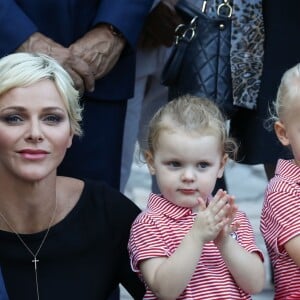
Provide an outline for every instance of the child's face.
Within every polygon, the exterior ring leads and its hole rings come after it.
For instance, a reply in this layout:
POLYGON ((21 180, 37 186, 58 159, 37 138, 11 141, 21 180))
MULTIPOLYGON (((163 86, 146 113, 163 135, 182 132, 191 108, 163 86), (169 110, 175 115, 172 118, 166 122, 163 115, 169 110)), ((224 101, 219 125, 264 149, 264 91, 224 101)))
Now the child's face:
POLYGON ((197 198, 201 196, 205 201, 211 193, 215 185, 216 179, 222 177, 227 156, 222 153, 220 142, 217 136, 209 134, 189 133, 180 130, 171 132, 165 130, 159 135, 158 146, 154 156, 149 155, 147 160, 149 169, 152 175, 156 175, 157 182, 161 192, 165 198, 177 205, 184 207, 195 207, 198 203, 197 198))
POLYGON ((290 108, 286 111, 282 120, 275 123, 275 131, 280 142, 285 146, 290 146, 294 157, 295 163, 300 166, 300 117, 299 119, 300 111, 300 99, 294 99, 291 103, 290 108))

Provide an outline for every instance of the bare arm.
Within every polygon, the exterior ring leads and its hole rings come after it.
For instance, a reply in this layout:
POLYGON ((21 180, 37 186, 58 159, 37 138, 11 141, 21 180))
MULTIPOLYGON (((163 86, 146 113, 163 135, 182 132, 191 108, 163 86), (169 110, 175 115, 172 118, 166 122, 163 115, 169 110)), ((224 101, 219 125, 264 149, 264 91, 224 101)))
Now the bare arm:
MULTIPOLYGON (((249 294, 253 294, 258 293, 262 290, 264 286, 265 276, 264 266, 261 259, 257 253, 251 253, 244 249, 235 239, 230 236, 230 233, 234 231, 238 228, 240 224, 232 225, 227 225, 222 229, 217 237, 214 241, 220 252, 227 267, 234 278, 239 287, 249 294)), ((229 224, 232 224, 235 213, 233 210, 231 214, 231 219, 229 224)), ((238 208, 231 207, 235 210, 238 208)), ((229 201, 233 201, 232 197, 229 201)))
POLYGON ((296 236, 287 242, 284 246, 288 254, 298 267, 300 267, 300 235, 298 235, 296 236))
POLYGON ((243 247, 239 245, 237 241, 229 236, 228 236, 221 246, 219 246, 219 249, 224 260, 224 261, 239 287, 249 294, 254 294, 258 293, 263 289, 265 280, 265 275, 264 266, 262 261, 258 254, 246 251, 243 247))

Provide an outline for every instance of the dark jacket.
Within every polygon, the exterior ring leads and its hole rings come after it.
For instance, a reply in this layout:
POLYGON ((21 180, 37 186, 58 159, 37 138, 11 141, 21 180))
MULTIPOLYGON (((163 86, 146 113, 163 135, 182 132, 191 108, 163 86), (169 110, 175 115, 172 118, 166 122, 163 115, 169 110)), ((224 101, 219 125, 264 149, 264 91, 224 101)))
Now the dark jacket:
POLYGON ((111 72, 103 78, 97 81, 95 91, 88 96, 95 99, 127 99, 131 97, 133 93, 135 62, 135 55, 134 50, 145 18, 151 7, 153 0, 89 0, 87 1, 79 0, 0 0, 0 57, 12 53, 32 34, 37 31, 45 35, 66 47, 82 36, 95 25, 102 22, 111 24, 121 31, 126 38, 128 43, 122 54, 121 58, 111 72))

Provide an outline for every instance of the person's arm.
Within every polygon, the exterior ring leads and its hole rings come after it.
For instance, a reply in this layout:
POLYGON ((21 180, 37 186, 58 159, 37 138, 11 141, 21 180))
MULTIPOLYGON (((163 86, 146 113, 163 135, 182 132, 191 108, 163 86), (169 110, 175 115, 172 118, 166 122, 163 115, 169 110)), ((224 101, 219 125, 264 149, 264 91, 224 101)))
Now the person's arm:
MULTIPOLYGON (((276 236, 277 249, 281 252, 284 248, 288 254, 298 267, 300 267, 300 228, 299 193, 287 182, 282 181, 280 185, 281 190, 267 192, 265 201, 268 205, 269 209, 268 216, 264 220, 267 225, 268 231, 272 228, 276 228, 272 236, 274 239, 276 236), (272 218, 269 217, 272 213, 272 218)), ((263 235, 270 236, 270 233, 263 235)))
POLYGON ((113 25, 117 29, 121 32, 129 46, 133 49, 136 49, 137 42, 140 34, 147 15, 150 11, 152 5, 154 1, 152 0, 102 0, 99 5, 93 25, 95 26, 101 23, 105 23, 113 25))
POLYGON ((300 266, 300 234, 299 234, 287 242, 284 246, 288 254, 299 268, 300 266))
POLYGON ((74 57, 79 58, 87 63, 91 67, 92 73, 96 80, 106 75, 114 67, 118 60, 125 46, 126 41, 125 40, 121 33, 116 32, 116 29, 109 24, 99 24, 87 33, 81 38, 74 42, 69 48, 74 57))
POLYGON ((94 84, 94 77, 89 65, 85 61, 78 57, 71 56, 71 52, 66 48, 39 32, 38 26, 27 16, 14 0, 0 0, 0 57, 7 55, 14 52, 37 52, 46 54, 57 60, 68 72, 72 78, 77 89, 82 90, 85 88, 92 89, 94 84))
POLYGON ((131 268, 128 249, 127 247, 130 233, 131 226, 135 219, 141 211, 138 206, 125 196, 118 191, 106 185, 108 196, 107 205, 109 225, 112 230, 112 238, 117 241, 115 252, 115 260, 118 266, 115 274, 119 282, 135 300, 142 300, 145 293, 145 286, 138 276, 131 268))
POLYGON ((129 44, 131 48, 135 48, 138 36, 152 4, 153 0, 142 1, 138 0, 129 0, 125 1, 115 0, 105 0, 100 1, 94 22, 94 27, 71 45, 70 49, 74 56, 79 57, 85 61, 92 69, 95 79, 101 78, 108 74, 118 61, 127 43, 129 44))
POLYGON ((35 32, 14 51, 17 52, 42 53, 53 58, 59 62, 66 70, 72 78, 74 82, 75 87, 82 93, 84 89, 92 90, 94 86, 94 82, 95 78, 91 68, 86 61, 78 56, 72 54, 70 50, 57 43, 39 32, 35 32))
POLYGON ((193 275, 202 253, 203 247, 206 242, 213 240, 228 221, 227 214, 229 207, 227 194, 220 190, 206 208, 204 203, 200 204, 200 210, 191 229, 182 240, 179 246, 173 254, 169 258, 162 257, 156 258, 152 258, 145 260, 140 263, 140 269, 144 279, 148 286, 159 299, 174 299, 178 297, 186 287, 193 275))
POLYGON ((285 244, 284 246, 286 251, 288 254, 298 267, 300 267, 300 235, 297 235, 286 243, 285 244))
POLYGON ((13 52, 26 40, 34 33, 38 31, 37 27, 15 2, 14 0, 1 0, 0 3, 0 55, 1 57, 9 54, 13 52))
POLYGON ((139 45, 141 48, 148 49, 156 48, 160 46, 171 47, 175 40, 175 30, 178 25, 183 23, 182 19, 175 9, 175 1, 166 0, 164 1, 160 1, 152 10, 147 17, 144 26, 140 39, 139 45))
MULTIPOLYGON (((120 263, 119 273, 120 277, 120 282, 131 296, 136 300, 141 299, 143 299, 145 292, 145 286, 144 284, 138 276, 137 273, 133 272, 131 268, 129 256, 127 251, 125 251, 122 259, 120 263)), ((125 250, 126 250, 126 246, 124 246, 125 250)))
MULTIPOLYGON (((238 286, 246 292, 250 294, 254 294, 258 293, 263 289, 265 280, 265 274, 263 262, 261 257, 256 252, 252 252, 248 251, 241 245, 237 242, 238 241, 229 235, 233 230, 229 226, 225 226, 218 236, 214 241, 220 252, 227 267, 232 275, 238 286)), ((237 224, 232 226, 237 228, 241 227, 238 231, 237 235, 246 235, 245 230, 251 232, 247 234, 252 234, 253 232, 250 227, 250 223, 242 222, 245 224, 237 224)))
POLYGON ((260 256, 257 253, 253 252, 252 253, 245 250, 242 246, 238 244, 236 240, 229 236, 223 241, 222 245, 217 245, 220 251, 224 261, 229 270, 239 287, 249 294, 254 294, 258 293, 263 289, 265 280, 265 275, 264 266, 260 256))

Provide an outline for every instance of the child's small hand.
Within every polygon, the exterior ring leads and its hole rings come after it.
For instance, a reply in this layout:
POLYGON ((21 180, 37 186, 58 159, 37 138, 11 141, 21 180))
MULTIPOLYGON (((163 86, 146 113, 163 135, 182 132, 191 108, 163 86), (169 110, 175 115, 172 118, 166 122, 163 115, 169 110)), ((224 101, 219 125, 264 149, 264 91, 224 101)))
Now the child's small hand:
POLYGON ((235 199, 234 196, 228 195, 228 203, 229 207, 227 213, 227 222, 224 226, 220 231, 216 238, 214 239, 214 243, 219 247, 221 246, 224 241, 228 238, 229 238, 230 233, 231 233, 237 230, 240 224, 238 223, 234 223, 233 225, 233 220, 238 209, 234 202, 235 199))
POLYGON ((228 224, 230 217, 232 213, 230 211, 231 207, 230 202, 230 197, 225 190, 219 190, 211 201, 206 205, 205 201, 201 198, 199 198, 199 211, 194 223, 193 228, 196 234, 200 236, 201 239, 204 243, 215 239, 224 226, 228 224))

